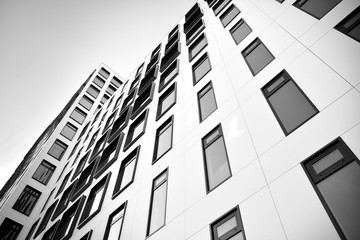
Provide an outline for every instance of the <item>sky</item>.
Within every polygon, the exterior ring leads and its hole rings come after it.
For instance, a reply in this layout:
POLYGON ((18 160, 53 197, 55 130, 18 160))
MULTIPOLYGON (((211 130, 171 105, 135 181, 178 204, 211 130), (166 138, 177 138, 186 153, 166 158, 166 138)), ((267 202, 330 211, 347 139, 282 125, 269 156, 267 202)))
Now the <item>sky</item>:
POLYGON ((102 62, 125 79, 158 44, 195 3, 196 0, 65 0, 58 1, 52 0, 0 0, 0 137, 0 189, 5 184, 23 158, 41 134, 60 112, 76 91, 89 75, 102 62))

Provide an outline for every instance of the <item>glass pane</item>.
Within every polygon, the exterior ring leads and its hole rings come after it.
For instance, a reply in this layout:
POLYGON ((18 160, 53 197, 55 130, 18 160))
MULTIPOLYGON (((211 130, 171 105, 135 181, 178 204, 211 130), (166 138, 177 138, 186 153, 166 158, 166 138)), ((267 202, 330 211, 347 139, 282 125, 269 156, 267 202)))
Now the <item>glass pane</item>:
POLYGON ((53 168, 45 163, 42 163, 38 168, 35 173, 34 172, 33 178, 36 179, 42 183, 46 184, 50 178, 53 172, 54 168, 53 168))
MULTIPOLYGON (((360 22, 359 24, 350 31, 349 30, 349 35, 359 41, 360 41, 360 22)), ((360 18, 360 13, 359 16, 360 18)))
POLYGON ((301 7, 303 10, 310 13, 318 18, 321 18, 326 14, 337 4, 342 0, 307 0, 301 7))
POLYGON ((64 136, 70 140, 72 140, 76 132, 76 131, 77 130, 72 127, 68 125, 65 125, 62 131, 61 130, 61 135, 63 135, 64 136))
POLYGON ((214 142, 208 147, 205 150, 206 160, 207 174, 208 178, 209 190, 211 190, 220 184, 229 177, 231 176, 230 173, 230 169, 228 164, 227 157, 225 149, 225 144, 223 138, 221 137, 214 142))
POLYGON ((244 22, 239 26, 231 33, 236 43, 237 44, 238 44, 250 34, 252 30, 250 28, 247 24, 248 23, 244 22))
POLYGON ((196 67, 194 70, 195 83, 196 82, 198 82, 205 74, 211 70, 210 62, 208 58, 206 56, 206 59, 197 66, 196 67))
POLYGON ((93 102, 91 101, 85 97, 83 97, 79 102, 79 104, 88 110, 90 110, 92 106, 93 102))
POLYGON ((215 9, 214 10, 215 15, 216 15, 231 1, 229 0, 223 0, 221 4, 215 9))
POLYGON ((190 54, 191 58, 192 58, 198 54, 207 44, 207 42, 205 38, 204 39, 204 35, 203 35, 199 38, 203 38, 199 41, 201 42, 196 43, 196 44, 191 46, 190 49, 190 54))
POLYGON ((170 149, 171 149, 172 145, 172 126, 170 122, 170 126, 165 126, 168 128, 159 136, 158 140, 157 151, 157 158, 161 157, 164 153, 170 149))
POLYGON ((167 176, 167 173, 166 172, 164 173, 155 179, 154 184, 154 189, 165 180, 166 180, 167 176))
POLYGON ((57 159, 60 159, 63 153, 64 149, 62 146, 60 146, 55 142, 51 148, 50 147, 49 154, 52 156, 57 159))
POLYGON ((143 132, 144 124, 144 120, 142 120, 135 128, 134 130, 132 139, 134 139, 143 132))
POLYGON ((229 240, 244 240, 244 238, 242 232, 240 232, 230 238, 227 239, 229 240))
POLYGON ((343 24, 343 27, 347 29, 353 25, 354 23, 360 19, 360 15, 359 13, 349 19, 348 21, 343 24))
MULTIPOLYGON (((169 74, 163 77, 162 75, 161 80, 161 84, 162 86, 171 81, 177 74, 177 67, 176 60, 167 70, 166 72, 171 69, 171 72, 167 73, 169 74)), ((164 74, 166 74, 165 71, 164 74)))
POLYGON ((360 209, 359 205, 360 199, 360 166, 354 161, 353 161, 324 180, 317 184, 318 187, 327 204, 344 233, 347 239, 360 239, 360 209))
POLYGON ((72 112, 72 113, 70 117, 79 123, 82 124, 85 119, 86 115, 83 114, 76 109, 72 112))
POLYGON ((271 92, 282 83, 285 81, 285 77, 283 75, 281 76, 269 86, 267 87, 267 91, 270 93, 271 92))
POLYGON ((274 58, 269 51, 265 48, 264 44, 260 43, 254 50, 245 57, 249 66, 252 70, 253 74, 255 75, 260 72, 263 68, 271 62, 274 58))
POLYGON ((122 218, 118 218, 118 220, 110 226, 108 238, 106 239, 113 240, 118 240, 120 236, 121 229, 123 218, 121 217, 122 218))
POLYGON ((104 86, 105 82, 105 81, 101 79, 97 76, 96 76, 93 81, 95 81, 93 82, 101 88, 104 86))
POLYGON ((295 85, 293 81, 289 81, 280 88, 268 98, 273 108, 284 127, 288 133, 292 131, 303 123, 311 117, 317 113, 317 111, 310 103, 295 85))
POLYGON ((221 20, 224 26, 227 26, 240 12, 238 8, 236 7, 232 7, 232 8, 225 16, 221 16, 221 20))
POLYGON ((217 233, 219 238, 237 226, 237 224, 236 217, 234 216, 228 220, 217 227, 217 233))
POLYGON ((165 112, 175 101, 175 90, 174 90, 162 101, 161 106, 161 113, 165 112))
POLYGON ((203 120, 208 117, 211 113, 215 111, 217 108, 215 100, 215 97, 213 89, 210 89, 200 100, 200 106, 201 120, 203 120))
POLYGON ((123 176, 121 182, 120 189, 121 189, 132 181, 135 165, 135 161, 136 157, 134 157, 126 166, 124 170, 123 176))
POLYGON ((317 174, 323 171, 335 163, 343 158, 343 156, 339 150, 337 149, 334 150, 316 162, 312 165, 313 168, 317 174))
POLYGON ((100 206, 100 202, 104 191, 104 187, 101 187, 103 188, 99 190, 94 197, 94 198, 90 211, 88 215, 89 216, 95 212, 100 206))
POLYGON ((95 98, 97 98, 97 97, 99 94, 99 90, 98 90, 95 88, 91 86, 87 89, 87 93, 88 93, 95 98))
POLYGON ((151 210, 149 234, 151 234, 157 230, 165 224, 165 218, 166 198, 166 187, 167 185, 168 184, 164 183, 154 191, 153 196, 152 206, 151 210))
POLYGON ((206 137, 205 142, 207 144, 211 142, 213 140, 220 135, 220 133, 219 129, 216 129, 216 130, 211 133, 211 134, 206 137))

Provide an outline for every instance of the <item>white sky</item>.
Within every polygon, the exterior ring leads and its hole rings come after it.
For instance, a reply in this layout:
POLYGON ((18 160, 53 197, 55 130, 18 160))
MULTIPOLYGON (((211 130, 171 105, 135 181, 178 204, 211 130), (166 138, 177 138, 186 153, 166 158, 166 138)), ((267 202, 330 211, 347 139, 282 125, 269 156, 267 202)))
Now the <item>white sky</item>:
POLYGON ((0 132, 0 189, 4 185, 33 144, 45 129, 59 113, 75 92, 95 68, 103 62, 125 79, 146 55, 154 49, 160 41, 191 8, 197 0, 63 0, 59 1, 51 0, 0 0, 0 132))

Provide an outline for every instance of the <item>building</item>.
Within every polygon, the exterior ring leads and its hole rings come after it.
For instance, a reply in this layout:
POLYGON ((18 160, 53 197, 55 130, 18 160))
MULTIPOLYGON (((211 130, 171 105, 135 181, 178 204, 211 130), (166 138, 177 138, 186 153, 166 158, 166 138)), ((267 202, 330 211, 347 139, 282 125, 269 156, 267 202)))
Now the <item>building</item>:
POLYGON ((360 67, 360 2, 355 0, 229 0, 207 1, 199 0, 161 41, 130 76, 123 79, 102 63, 88 78, 54 121, 38 139, 0 193, 0 239, 119 239, 123 240, 164 239, 180 240, 269 239, 360 239, 360 209, 358 205, 360 198, 360 67))

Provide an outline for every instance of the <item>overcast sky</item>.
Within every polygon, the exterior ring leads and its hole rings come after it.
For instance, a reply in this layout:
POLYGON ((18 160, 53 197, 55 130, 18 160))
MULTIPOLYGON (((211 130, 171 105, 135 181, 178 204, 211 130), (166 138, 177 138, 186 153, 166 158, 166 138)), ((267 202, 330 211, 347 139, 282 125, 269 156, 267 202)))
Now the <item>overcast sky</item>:
POLYGON ((95 68, 102 62, 118 73, 122 77, 126 78, 132 71, 189 10, 197 0, 63 0, 59 1, 51 0, 0 0, 0 110, 0 189, 4 185, 33 144, 45 129, 59 113, 75 92, 95 68))

